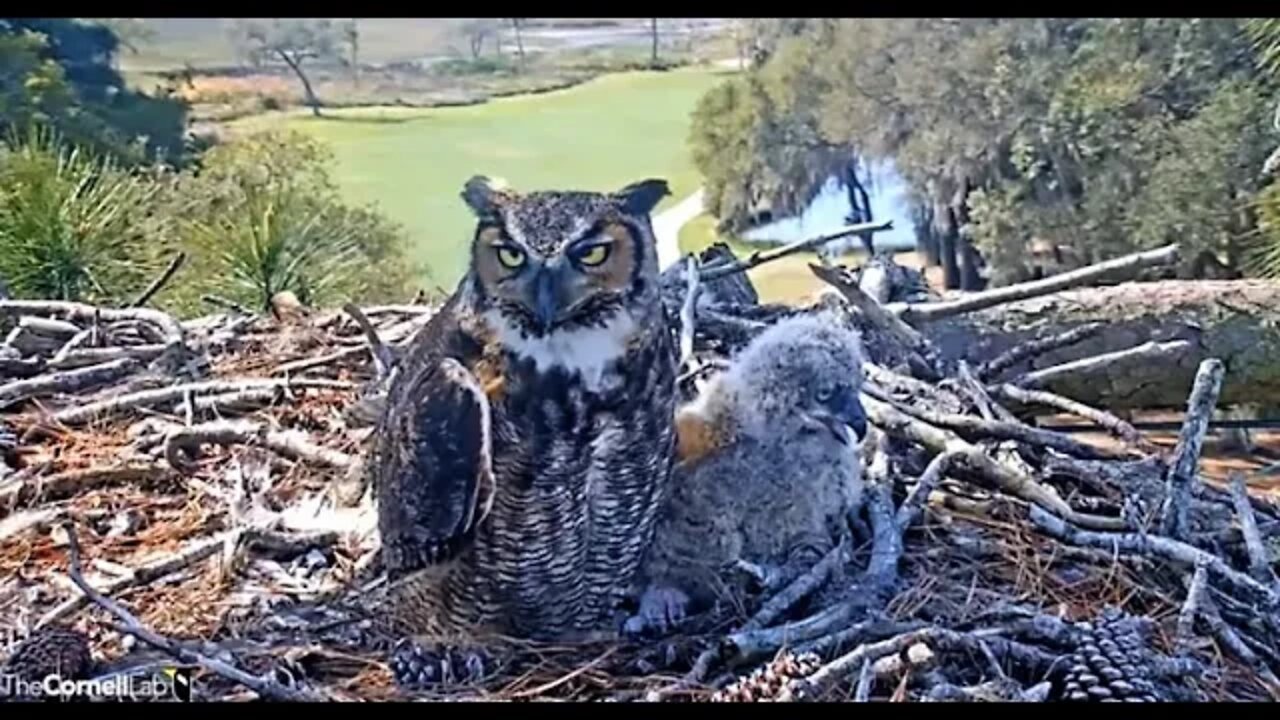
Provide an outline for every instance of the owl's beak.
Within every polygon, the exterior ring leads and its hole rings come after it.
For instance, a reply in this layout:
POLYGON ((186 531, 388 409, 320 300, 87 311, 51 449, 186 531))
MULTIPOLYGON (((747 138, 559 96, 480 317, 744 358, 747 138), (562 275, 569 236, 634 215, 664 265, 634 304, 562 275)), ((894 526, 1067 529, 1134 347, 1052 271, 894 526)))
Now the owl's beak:
POLYGON ((543 268, 539 270, 533 284, 532 310, 539 325, 545 330, 549 330, 557 318, 560 312, 561 300, 557 291, 558 285, 555 270, 543 268))

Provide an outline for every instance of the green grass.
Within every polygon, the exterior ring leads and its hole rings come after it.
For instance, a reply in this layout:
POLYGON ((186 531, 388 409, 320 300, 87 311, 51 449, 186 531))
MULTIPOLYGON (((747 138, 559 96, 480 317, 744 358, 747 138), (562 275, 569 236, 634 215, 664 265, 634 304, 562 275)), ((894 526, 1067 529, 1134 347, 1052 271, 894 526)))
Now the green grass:
POLYGON ((663 73, 643 72, 609 75, 566 90, 501 99, 474 106, 430 109, 366 108, 329 111, 329 118, 313 119, 303 111, 251 117, 232 124, 234 132, 285 126, 327 141, 337 157, 337 180, 349 200, 375 203, 409 232, 415 260, 428 266, 432 281, 449 288, 463 270, 473 219, 458 196, 464 182, 475 173, 503 178, 517 189, 565 189, 612 190, 639 179, 662 176, 670 182, 673 194, 660 208, 670 205, 695 190, 700 180, 690 161, 686 143, 690 114, 698 98, 722 76, 705 70, 683 70, 663 73))

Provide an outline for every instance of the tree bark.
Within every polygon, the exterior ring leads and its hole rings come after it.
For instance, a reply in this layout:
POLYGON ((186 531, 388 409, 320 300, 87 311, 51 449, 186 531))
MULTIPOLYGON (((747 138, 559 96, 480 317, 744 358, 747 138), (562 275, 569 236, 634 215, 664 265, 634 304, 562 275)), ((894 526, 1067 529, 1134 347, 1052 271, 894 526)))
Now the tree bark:
POLYGON ((926 204, 919 204, 913 209, 912 220, 918 249, 923 255, 926 267, 938 267, 941 263, 941 257, 937 233, 934 227, 932 209, 926 204))
POLYGON ((952 209, 945 205, 937 205, 934 212, 934 233, 938 239, 939 252, 944 276, 944 288, 950 290, 960 289, 960 275, 958 261, 958 229, 952 209))
POLYGON ((990 360, 1017 345, 1092 323, 1102 323, 1101 330, 1076 345, 1058 349, 1007 369, 999 379, 1013 379, 1022 373, 1152 342, 1189 341, 1190 349, 1167 362, 1134 362, 1111 365, 1098 374, 1054 376, 1043 388, 1090 405, 1116 410, 1147 408, 1184 408, 1197 368, 1206 358, 1219 358, 1227 368, 1219 404, 1280 404, 1280 326, 1275 317, 1280 304, 1280 283, 1261 281, 1185 281, 1175 280, 1073 290, 1003 305, 976 312, 922 323, 920 329, 934 342, 945 360, 964 359, 974 365, 990 360))
MULTIPOLYGON (((846 219, 846 224, 853 224, 868 223, 874 220, 869 194, 857 174, 857 160, 852 158, 846 166, 845 177, 846 190, 850 205, 851 213, 846 219)), ((874 255, 874 246, 873 233, 863 233, 859 238, 868 257, 874 255)))

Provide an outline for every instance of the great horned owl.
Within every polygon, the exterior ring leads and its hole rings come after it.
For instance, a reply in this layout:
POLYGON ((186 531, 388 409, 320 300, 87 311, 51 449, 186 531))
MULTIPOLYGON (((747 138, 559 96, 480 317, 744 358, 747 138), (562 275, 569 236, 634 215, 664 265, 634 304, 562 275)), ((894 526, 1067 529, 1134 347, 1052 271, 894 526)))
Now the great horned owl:
POLYGON ((498 189, 484 178, 472 178, 461 195, 478 218, 468 271, 447 303, 414 340, 392 378, 369 464, 378 502, 383 562, 393 586, 376 614, 385 628, 415 641, 401 644, 393 664, 402 683, 459 674, 432 667, 461 663, 474 670, 483 649, 499 635, 534 640, 562 640, 618 631, 621 619, 613 616, 629 593, 667 485, 674 452, 676 354, 659 294, 657 254, 649 214, 668 190, 663 180, 640 181, 612 194, 548 191, 523 194, 498 189))
POLYGON ((663 631, 686 612, 688 604, 705 607, 736 583, 726 581, 734 564, 767 569, 772 582, 788 579, 833 547, 847 516, 861 504, 863 490, 859 444, 868 430, 859 396, 863 378, 860 337, 828 311, 783 319, 751 341, 691 404, 678 411, 678 462, 673 473, 671 493, 659 516, 658 527, 641 574, 650 585, 641 600, 639 613, 626 622, 628 632, 663 631))

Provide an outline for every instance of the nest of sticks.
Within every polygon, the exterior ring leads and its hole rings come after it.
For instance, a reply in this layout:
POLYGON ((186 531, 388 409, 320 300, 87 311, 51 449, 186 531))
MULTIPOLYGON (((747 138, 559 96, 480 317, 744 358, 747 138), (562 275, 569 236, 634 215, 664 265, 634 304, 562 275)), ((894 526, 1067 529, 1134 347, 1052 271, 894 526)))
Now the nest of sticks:
MULTIPOLYGON (((1004 377, 1018 362, 1084 336, 1044 338, 976 368, 946 365, 911 321, 1061 290, 1172 260, 1169 249, 1033 283, 943 301, 897 302, 884 274, 813 266, 834 292, 818 305, 836 309, 864 334, 869 362, 864 402, 873 427, 865 446, 870 501, 843 543, 786 588, 687 619, 673 636, 564 647, 530 646, 497 677, 446 687, 420 698, 458 700, 655 700, 682 701, 928 700, 932 701, 1259 700, 1280 697, 1280 586, 1274 574, 1280 509, 1250 492, 1240 476, 1223 488, 1201 481, 1196 466, 1224 373, 1223 363, 1207 359, 1189 391, 1185 424, 1175 447, 1158 446, 1114 414, 1038 390, 1035 376, 1004 377), (1115 443, 1091 443, 1035 426, 1028 406, 1076 414, 1114 435, 1115 443)), ((284 306, 265 316, 211 297, 217 313, 182 323, 142 300, 130 308, 110 308, 63 302, 0 300, 0 321, 8 333, 0 356, 0 626, 14 628, 6 653, 12 670, 44 636, 82 637, 92 654, 76 672, 98 678, 181 664, 195 668, 195 694, 203 699, 360 700, 407 698, 391 683, 387 648, 369 639, 357 599, 380 588, 374 515, 358 462, 374 423, 365 401, 378 392, 400 349, 436 308, 428 303, 309 312, 284 306)), ((686 395, 713 369, 777 318, 814 309, 760 305, 742 270, 797 250, 789 247, 740 260, 720 246, 664 275, 686 395)))

